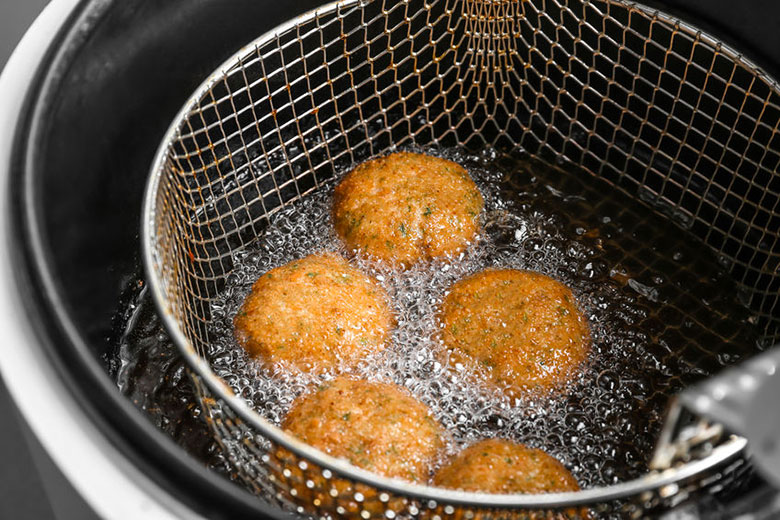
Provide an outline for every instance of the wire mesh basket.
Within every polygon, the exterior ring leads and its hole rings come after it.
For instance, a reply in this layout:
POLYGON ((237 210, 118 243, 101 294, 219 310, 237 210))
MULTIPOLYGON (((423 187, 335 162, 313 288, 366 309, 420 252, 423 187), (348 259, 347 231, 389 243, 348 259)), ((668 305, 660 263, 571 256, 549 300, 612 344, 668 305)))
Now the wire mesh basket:
POLYGON ((155 299, 174 340, 188 360, 208 422, 235 471, 236 478, 285 509, 319 516, 465 518, 572 518, 600 513, 632 517, 650 509, 667 506, 701 490, 716 491, 739 479, 745 468, 743 439, 729 439, 703 458, 631 482, 574 493, 542 495, 482 495, 415 486, 373 475, 298 442, 259 416, 213 373, 204 356, 209 342, 210 305, 233 268, 233 254, 254 240, 275 213, 319 188, 349 165, 406 145, 517 149, 552 162, 564 160, 663 213, 729 263, 730 273, 747 295, 767 344, 780 339, 780 174, 780 92, 777 84, 731 49, 687 24, 640 5, 614 0, 351 0, 333 3, 296 18, 261 37, 231 58, 203 84, 174 122, 157 156, 144 207, 144 256, 155 299))

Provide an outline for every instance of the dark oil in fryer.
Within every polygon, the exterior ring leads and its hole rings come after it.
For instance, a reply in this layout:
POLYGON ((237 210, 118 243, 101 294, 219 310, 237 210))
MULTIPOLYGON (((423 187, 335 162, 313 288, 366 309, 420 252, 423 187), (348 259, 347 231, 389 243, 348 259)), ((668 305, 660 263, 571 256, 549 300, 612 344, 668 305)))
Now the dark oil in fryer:
MULTIPOLYGON (((728 264, 683 229, 685 222, 676 222, 595 177, 567 166, 553 166, 535 159, 487 149, 476 155, 453 150, 429 151, 465 165, 486 197, 484 231, 478 242, 462 255, 397 273, 358 257, 354 261, 381 281, 393 299, 398 322, 391 344, 380 357, 365 360, 357 370, 359 376, 400 383, 427 404, 451 434, 450 453, 484 437, 505 437, 544 450, 561 460, 585 488, 629 480, 645 473, 668 399, 686 386, 757 351, 759 338, 750 311, 740 303, 739 291, 728 275, 728 264), (570 286, 588 318, 594 344, 589 363, 561 396, 512 400, 495 391, 466 368, 449 363, 435 337, 437 308, 447 288, 458 279, 488 267, 507 267, 540 271, 570 286)), ((255 279, 267 270, 313 252, 342 249, 330 225, 330 198, 333 182, 276 214, 267 229, 252 246, 234 255, 235 265, 222 294, 212 303, 212 341, 207 355, 216 373, 264 416, 278 425, 294 399, 319 379, 314 375, 290 372, 270 374, 248 359, 232 337, 232 319, 255 279)), ((205 423, 181 356, 165 332, 141 281, 121 313, 123 325, 112 364, 117 386, 163 430, 208 467, 231 474, 205 423)))

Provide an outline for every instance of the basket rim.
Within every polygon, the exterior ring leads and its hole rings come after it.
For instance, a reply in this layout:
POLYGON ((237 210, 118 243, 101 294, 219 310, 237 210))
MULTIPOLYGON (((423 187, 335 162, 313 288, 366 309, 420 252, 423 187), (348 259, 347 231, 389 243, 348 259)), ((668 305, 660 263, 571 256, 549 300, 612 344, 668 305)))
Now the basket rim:
MULTIPOLYGON (((209 90, 241 60, 263 45, 305 21, 343 8, 369 4, 376 0, 336 0, 298 15, 266 32, 241 48, 226 60, 207 77, 187 100, 168 128, 155 155, 144 194, 141 223, 142 260, 155 306, 167 331, 187 362, 227 406, 266 437, 302 458, 343 477, 380 489, 418 500, 481 508, 543 508, 560 509, 628 498, 670 486, 674 486, 745 454, 747 443, 745 438, 733 435, 703 458, 686 462, 661 472, 650 472, 629 481, 571 492, 539 494, 498 494, 466 492, 409 483, 403 480, 381 476, 329 455, 304 443, 268 421, 232 392, 229 386, 216 375, 206 361, 200 357, 177 323, 168 304, 161 277, 155 268, 154 244, 157 236, 154 224, 157 194, 170 146, 180 129, 180 124, 209 90)), ((733 48, 692 25, 657 9, 627 0, 595 0, 608 6, 614 5, 658 19, 712 46, 725 56, 747 69, 775 90, 780 90, 779 83, 762 69, 733 48)))

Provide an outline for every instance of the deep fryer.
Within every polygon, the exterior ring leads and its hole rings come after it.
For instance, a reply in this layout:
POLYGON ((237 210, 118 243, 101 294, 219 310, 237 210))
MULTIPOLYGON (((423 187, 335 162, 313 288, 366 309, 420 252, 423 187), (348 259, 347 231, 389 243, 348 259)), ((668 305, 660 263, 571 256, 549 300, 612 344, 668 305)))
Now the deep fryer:
MULTIPOLYGON (((139 211, 128 201, 139 200, 146 169, 167 125, 191 91, 233 51, 279 23, 292 18, 291 7, 236 2, 232 9, 247 16, 233 16, 207 2, 187 8, 173 2, 113 4, 109 2, 83 3, 73 11, 54 41, 64 50, 45 55, 23 113, 12 171, 21 178, 39 178, 43 181, 16 183, 14 200, 35 201, 36 218, 21 215, 20 205, 12 207, 14 238, 21 245, 15 254, 28 306, 34 313, 40 340, 74 393, 103 433, 108 431, 113 444, 164 488, 211 517, 233 511, 251 512, 261 506, 188 462, 169 441, 143 423, 145 419, 112 389, 101 362, 120 289, 137 268, 135 229, 139 211), (163 53, 162 48, 182 48, 178 38, 189 30, 197 32, 189 52, 163 53), (33 145, 38 153, 24 155, 33 145), (109 247, 94 248, 96 240, 109 247), (165 78, 164 85, 149 78, 165 78)), ((744 30, 736 42, 723 10, 695 13, 695 6, 677 6, 683 17, 699 26, 717 27, 712 33, 724 37, 772 71, 772 61, 757 51, 755 42, 768 33, 744 30)))

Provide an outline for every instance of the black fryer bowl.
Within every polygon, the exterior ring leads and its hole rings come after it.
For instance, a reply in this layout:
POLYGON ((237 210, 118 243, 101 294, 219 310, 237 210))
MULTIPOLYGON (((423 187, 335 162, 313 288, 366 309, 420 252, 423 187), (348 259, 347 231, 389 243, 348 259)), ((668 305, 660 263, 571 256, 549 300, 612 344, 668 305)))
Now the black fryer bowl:
MULTIPOLYGON (((121 395, 108 373, 116 316, 125 288, 140 272, 139 223, 143 190, 153 156, 171 120, 198 84, 240 46, 282 22, 319 5, 319 1, 276 2, 252 0, 97 0, 81 2, 56 38, 39 69, 22 114, 16 140, 10 178, 12 254, 24 301, 48 358, 93 421, 116 448, 163 489, 208 518, 285 516, 246 492, 200 466, 121 395)), ((770 26, 780 12, 780 5, 755 0, 755 20, 767 20, 755 30, 744 6, 725 1, 678 2, 660 7, 704 27, 743 51, 772 74, 780 60, 780 34, 770 26)))

